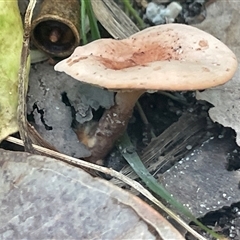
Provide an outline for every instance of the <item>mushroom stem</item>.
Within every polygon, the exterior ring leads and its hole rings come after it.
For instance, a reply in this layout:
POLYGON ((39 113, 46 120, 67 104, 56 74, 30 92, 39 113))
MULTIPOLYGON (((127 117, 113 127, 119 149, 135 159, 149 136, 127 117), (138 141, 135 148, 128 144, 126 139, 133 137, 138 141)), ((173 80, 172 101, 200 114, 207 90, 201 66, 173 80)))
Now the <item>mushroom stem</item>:
POLYGON ((142 90, 125 92, 118 92, 115 97, 115 105, 109 109, 105 111, 99 122, 95 133, 93 137, 88 140, 88 146, 91 152, 91 156, 85 159, 88 161, 95 163, 101 163, 97 160, 102 160, 109 152, 112 148, 116 140, 123 134, 127 127, 129 119, 132 115, 133 109, 139 97, 146 91, 142 90))

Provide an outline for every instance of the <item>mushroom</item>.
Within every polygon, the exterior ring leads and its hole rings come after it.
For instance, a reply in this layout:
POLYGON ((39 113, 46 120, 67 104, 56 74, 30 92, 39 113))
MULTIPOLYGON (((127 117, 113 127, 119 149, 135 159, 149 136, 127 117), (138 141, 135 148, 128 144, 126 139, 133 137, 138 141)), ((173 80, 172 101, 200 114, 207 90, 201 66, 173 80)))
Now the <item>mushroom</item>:
POLYGON ((135 34, 125 40, 103 39, 97 40, 84 46, 77 47, 70 57, 60 62, 55 66, 55 70, 67 73, 67 74, 80 81, 116 91, 115 101, 115 105, 105 111, 99 122, 94 135, 89 139, 87 144, 91 151, 91 156, 86 160, 93 162, 104 158, 111 149, 114 143, 124 131, 132 114, 135 103, 142 94, 148 90, 166 90, 170 91, 193 90, 199 90, 209 88, 223 84, 232 78, 237 68, 237 62, 236 57, 232 51, 220 41, 211 35, 194 27, 180 24, 167 24, 148 28, 135 34))

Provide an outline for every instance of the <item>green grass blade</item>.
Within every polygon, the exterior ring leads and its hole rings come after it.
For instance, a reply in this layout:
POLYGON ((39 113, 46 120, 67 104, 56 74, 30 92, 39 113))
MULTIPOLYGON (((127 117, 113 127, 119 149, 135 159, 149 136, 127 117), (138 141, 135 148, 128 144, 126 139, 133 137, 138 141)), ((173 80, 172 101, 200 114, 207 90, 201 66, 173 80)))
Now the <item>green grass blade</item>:
POLYGON ((121 152, 123 156, 136 173, 146 185, 149 189, 169 203, 173 206, 175 207, 192 221, 199 226, 204 230, 212 235, 213 237, 221 239, 221 236, 209 229, 196 219, 188 209, 184 207, 181 203, 177 202, 163 186, 157 182, 157 181, 148 171, 142 162, 140 158, 136 152, 126 132, 119 140, 116 145, 121 152))
POLYGON ((86 6, 87 13, 89 20, 90 28, 91 32, 92 40, 100 39, 101 38, 95 15, 92 8, 91 1, 89 0, 82 0, 82 2, 85 2, 85 6, 86 6))
POLYGON ((80 28, 81 33, 81 37, 84 45, 88 43, 85 29, 86 15, 86 7, 85 0, 81 0, 81 14, 80 12, 81 20, 80 24, 81 28, 80 26, 81 30, 80 28))
POLYGON ((129 0, 123 0, 124 6, 125 4, 125 10, 126 8, 128 12, 136 19, 137 23, 142 30, 145 26, 145 24, 141 17, 140 17, 136 11, 132 6, 129 0))

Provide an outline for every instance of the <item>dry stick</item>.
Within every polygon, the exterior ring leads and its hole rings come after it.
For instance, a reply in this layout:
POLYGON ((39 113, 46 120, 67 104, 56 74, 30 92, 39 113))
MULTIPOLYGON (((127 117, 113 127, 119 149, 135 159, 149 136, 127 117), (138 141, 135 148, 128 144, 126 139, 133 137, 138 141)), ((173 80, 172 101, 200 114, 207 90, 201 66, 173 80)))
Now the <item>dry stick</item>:
MULTIPOLYGON (((138 182, 133 180, 114 170, 91 163, 87 162, 83 160, 68 156, 64 154, 53 151, 37 145, 33 144, 33 148, 42 153, 68 163, 77 165, 77 166, 89 168, 106 174, 116 178, 124 182, 139 192, 162 209, 164 211, 172 218, 198 239, 201 240, 207 240, 194 230, 187 224, 185 222, 175 215, 176 214, 166 207, 156 198, 138 182)), ((23 146, 23 141, 13 137, 9 137, 4 140, 23 146)))
MULTIPOLYGON (((136 102, 136 107, 139 114, 142 120, 146 127, 150 125, 146 115, 142 108, 141 103, 140 105, 139 101, 136 102)), ((153 131, 152 128, 150 130, 151 138, 155 138, 156 136, 153 131)))
POLYGON ((36 4, 36 0, 30 0, 28 7, 26 11, 24 22, 24 30, 23 43, 21 55, 21 60, 19 74, 18 79, 19 77, 18 94, 18 102, 17 117, 19 128, 19 132, 22 140, 23 140, 25 151, 29 152, 33 152, 34 150, 32 143, 29 137, 27 122, 26 115, 26 96, 27 88, 26 84, 28 83, 28 62, 29 50, 29 46, 31 27, 31 22, 33 11, 34 8, 36 4))
POLYGON ((146 115, 143 110, 140 103, 139 102, 138 100, 136 103, 136 107, 141 118, 144 124, 147 126, 149 125, 149 122, 146 116, 146 115))

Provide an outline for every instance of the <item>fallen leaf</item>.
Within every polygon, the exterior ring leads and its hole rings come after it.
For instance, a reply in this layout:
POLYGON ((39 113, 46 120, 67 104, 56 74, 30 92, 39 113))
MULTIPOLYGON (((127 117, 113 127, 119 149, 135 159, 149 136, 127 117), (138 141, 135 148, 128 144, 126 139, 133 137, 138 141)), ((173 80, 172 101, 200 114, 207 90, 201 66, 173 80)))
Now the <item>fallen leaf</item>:
MULTIPOLYGON (((239 67, 233 78, 227 83, 222 86, 206 90, 203 92, 197 92, 197 99, 205 100, 213 104, 215 106, 209 110, 209 114, 212 120, 221 124, 226 127, 231 127, 236 131, 237 135, 236 142, 240 147, 240 127, 239 122, 240 106, 239 102, 240 90, 240 67, 239 67)), ((218 38, 228 46, 236 55, 240 62, 240 30, 239 26, 240 16, 240 9, 238 1, 233 1, 227 0, 225 1, 217 1, 210 5, 207 10, 207 18, 200 24, 194 25, 197 27, 213 35, 218 38)))
POLYGON ((25 153, 15 152, 0 150, 0 217, 0 239, 114 239, 176 239, 183 240, 184 238, 157 212, 147 204, 137 197, 103 179, 94 178, 82 170, 57 160, 41 156, 36 156, 25 153))
POLYGON ((88 84, 83 84, 73 79, 65 74, 55 72, 52 66, 45 62, 45 63, 34 64, 31 69, 29 79, 29 86, 27 106, 28 114, 32 114, 34 117, 34 123, 32 123, 42 138, 55 147, 60 152, 78 158, 90 156, 90 151, 81 143, 79 141, 71 126, 74 118, 81 124, 91 120, 93 116, 92 109, 96 110, 100 107, 109 108, 114 104, 114 93, 106 90, 95 87, 88 84))
POLYGON ((18 7, 18 3, 16 0, 12 1, 3 0, 5 1, 0 1, 0 56, 0 82, 1 80, 0 89, 0 142, 9 135, 17 131, 18 131, 17 116, 18 90, 18 75, 20 64, 21 48, 22 50, 23 31, 22 22, 19 11, 18 7))
POLYGON ((210 139, 201 145, 202 146, 190 152, 178 163, 172 168, 160 176, 160 181, 173 196, 177 200, 185 205, 193 214, 196 218, 204 216, 206 213, 220 209, 225 206, 229 206, 232 204, 240 201, 240 192, 238 187, 240 176, 240 171, 228 171, 226 168, 226 160, 229 151, 233 149, 234 144, 233 140, 228 137, 226 138, 220 138, 210 139))

